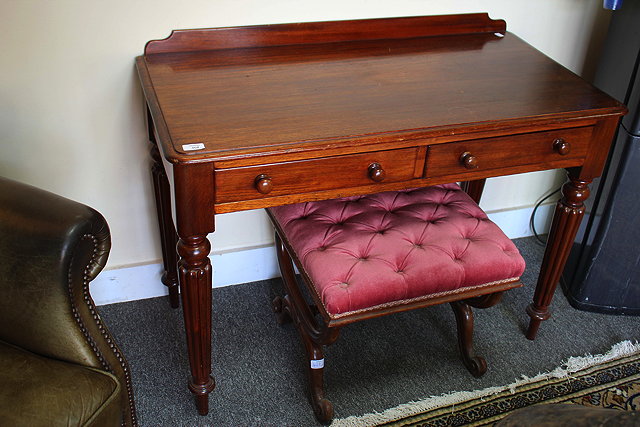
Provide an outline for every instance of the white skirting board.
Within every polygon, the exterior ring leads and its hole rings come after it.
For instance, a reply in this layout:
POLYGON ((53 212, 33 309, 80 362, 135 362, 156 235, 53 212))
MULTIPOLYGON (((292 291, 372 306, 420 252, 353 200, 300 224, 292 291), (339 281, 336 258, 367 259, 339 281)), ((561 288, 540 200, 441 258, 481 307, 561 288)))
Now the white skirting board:
MULTIPOLYGON (((149 264, 108 270, 101 272, 91 284, 91 293, 95 303, 99 305, 130 301, 167 295, 167 288, 161 283, 162 263, 149 264)), ((279 277, 279 272, 274 248, 270 246, 210 255, 213 268, 213 288, 279 277)), ((532 207, 523 208, 487 213, 491 220, 498 224, 509 238, 513 239, 532 235, 529 223, 532 207)), ((536 215, 536 230, 540 233, 546 233, 548 229, 555 204, 547 204, 540 207, 536 215)))

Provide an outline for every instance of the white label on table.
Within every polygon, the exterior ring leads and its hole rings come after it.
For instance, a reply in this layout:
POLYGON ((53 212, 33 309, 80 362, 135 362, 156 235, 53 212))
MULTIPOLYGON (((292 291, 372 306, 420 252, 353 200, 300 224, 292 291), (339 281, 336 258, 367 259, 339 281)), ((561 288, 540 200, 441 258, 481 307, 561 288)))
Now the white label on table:
POLYGON ((316 360, 312 360, 310 361, 311 365, 311 369, 320 369, 324 368, 324 358, 322 359, 316 360))
POLYGON ((186 144, 182 145, 182 149, 185 151, 190 151, 204 149, 205 147, 206 146, 202 143, 194 143, 190 144, 186 144))

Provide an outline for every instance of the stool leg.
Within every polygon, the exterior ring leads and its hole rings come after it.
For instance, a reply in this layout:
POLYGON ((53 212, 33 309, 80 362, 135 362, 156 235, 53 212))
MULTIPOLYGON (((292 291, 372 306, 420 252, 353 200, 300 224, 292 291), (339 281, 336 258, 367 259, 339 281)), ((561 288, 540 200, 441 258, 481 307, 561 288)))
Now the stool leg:
MULTIPOLYGON (((287 307, 287 304, 283 298, 277 295, 272 302, 272 309, 276 316, 276 320, 279 325, 283 325, 292 321, 291 316, 287 307)), ((317 306, 313 304, 309 304, 309 308, 311 312, 315 317, 319 312, 317 306)))
POLYGON ((276 320, 279 325, 283 325, 292 321, 291 315, 289 311, 288 305, 282 297, 276 296, 272 302, 272 309, 276 316, 276 320))
POLYGON ((287 293, 284 298, 276 297, 273 302, 272 307, 279 323, 292 320, 303 342, 307 356, 307 369, 309 381, 311 403, 316 417, 322 423, 330 423, 334 415, 333 404, 325 397, 324 388, 324 360, 323 345, 328 345, 334 342, 339 334, 339 328, 330 328, 315 319, 315 307, 307 304, 296 282, 291 258, 287 252, 279 235, 276 233, 275 243, 279 265, 285 289, 287 293))
POLYGON ((501 299, 504 291, 500 291, 502 292, 497 292, 490 294, 485 295, 464 300, 464 302, 472 307, 477 308, 488 308, 493 306, 497 304, 501 299))
MULTIPOLYGON (((311 402, 314 413, 318 420, 323 423, 329 423, 333 418, 334 412, 332 403, 325 397, 324 388, 324 354, 322 344, 317 343, 315 339, 306 331, 304 326, 299 320, 301 316, 290 296, 288 294, 283 298, 277 298, 274 301, 274 311, 277 304, 279 312, 275 313, 279 318, 281 316, 289 321, 293 320, 296 327, 303 342, 307 357, 307 369, 311 402)), ((337 337, 339 329, 336 328, 327 330, 325 341, 333 342, 337 337)))
POLYGON ((458 334, 458 343, 463 362, 465 366, 473 376, 480 377, 487 371, 487 365, 485 359, 480 356, 476 356, 473 351, 473 313, 471 307, 463 301, 453 301, 450 304, 455 314, 458 334))
POLYGON ((303 328, 298 328, 305 346, 308 360, 307 370, 309 380, 310 394, 311 402, 315 416, 322 423, 330 423, 334 416, 333 404, 325 397, 324 388, 324 353, 321 345, 314 343, 310 337, 301 330, 303 328))

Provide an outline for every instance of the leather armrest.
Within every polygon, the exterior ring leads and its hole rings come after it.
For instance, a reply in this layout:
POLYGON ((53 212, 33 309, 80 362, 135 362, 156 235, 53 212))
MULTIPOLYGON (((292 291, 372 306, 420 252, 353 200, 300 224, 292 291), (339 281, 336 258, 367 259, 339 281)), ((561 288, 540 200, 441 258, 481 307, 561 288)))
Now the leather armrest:
POLYGON ((105 265, 110 248, 110 234, 105 220, 98 212, 86 206, 43 190, 0 177, 0 339, 39 354, 71 362, 87 364, 95 358, 78 323, 78 305, 84 298, 82 287, 97 275, 105 265))
POLYGON ((124 425, 136 425, 136 419, 128 365, 96 310, 89 291, 89 283, 105 266, 111 245, 108 225, 102 215, 90 207, 43 190, 0 177, 0 340, 43 356, 104 370, 113 373, 121 382, 124 425))

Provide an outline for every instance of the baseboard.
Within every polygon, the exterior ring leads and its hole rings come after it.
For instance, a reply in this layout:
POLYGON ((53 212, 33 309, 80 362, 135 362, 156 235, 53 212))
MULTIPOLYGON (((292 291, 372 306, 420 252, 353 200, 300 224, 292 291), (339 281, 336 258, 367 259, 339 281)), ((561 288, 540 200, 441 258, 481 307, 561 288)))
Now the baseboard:
MULTIPOLYGON (((167 294, 167 290, 160 280, 162 269, 162 265, 158 263, 108 270, 104 271, 91 283, 91 293, 96 304, 101 305, 163 296, 167 294)), ((211 260, 214 272, 213 279, 213 288, 273 278, 280 276, 273 246, 269 246, 211 255, 211 260)), ((487 213, 490 219, 500 226, 507 236, 512 239, 533 235, 528 224, 533 207, 528 207, 487 213)), ((547 232, 553 210, 553 204, 540 206, 536 215, 536 228, 539 233, 547 232)))
MULTIPOLYGON (((102 271, 91 284, 91 294, 96 304, 101 305, 150 298, 167 295, 167 289, 161 282, 162 264, 158 263, 102 271)), ((276 255, 273 246, 264 247, 210 255, 213 269, 213 288, 279 277, 276 255)))

